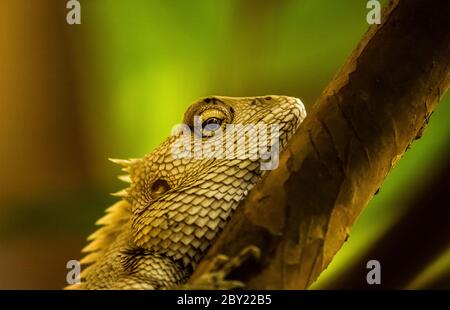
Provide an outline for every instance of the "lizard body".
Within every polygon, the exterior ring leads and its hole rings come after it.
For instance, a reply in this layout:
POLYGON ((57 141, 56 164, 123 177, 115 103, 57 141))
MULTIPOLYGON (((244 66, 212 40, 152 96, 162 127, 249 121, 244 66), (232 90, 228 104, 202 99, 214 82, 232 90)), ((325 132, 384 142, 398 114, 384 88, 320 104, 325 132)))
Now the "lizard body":
MULTIPOLYGON (((195 130, 190 137, 182 136, 180 132, 173 134, 151 153, 140 159, 124 160, 115 160, 129 175, 120 178, 130 183, 130 187, 116 194, 122 199, 106 210, 106 215, 95 223, 103 226, 87 238, 91 242, 81 251, 88 254, 80 261, 84 265, 88 265, 81 274, 81 283, 69 288, 90 289, 163 289, 177 286, 186 282, 196 265, 228 221, 239 203, 259 180, 264 173, 260 166, 259 158, 227 158, 223 157, 179 158, 173 155, 174 145, 184 138, 193 146, 196 142, 190 138, 197 134, 195 130)), ((303 105, 299 99, 283 96, 247 97, 223 97, 215 96, 199 100, 189 107, 184 116, 184 123, 191 128, 195 128, 195 116, 203 120, 200 142, 208 144, 213 153, 223 144, 215 144, 214 130, 218 128, 226 132, 229 124, 252 124, 279 125, 279 146, 282 150, 306 114, 303 105)), ((259 139, 249 138, 245 145, 257 144, 259 139)))

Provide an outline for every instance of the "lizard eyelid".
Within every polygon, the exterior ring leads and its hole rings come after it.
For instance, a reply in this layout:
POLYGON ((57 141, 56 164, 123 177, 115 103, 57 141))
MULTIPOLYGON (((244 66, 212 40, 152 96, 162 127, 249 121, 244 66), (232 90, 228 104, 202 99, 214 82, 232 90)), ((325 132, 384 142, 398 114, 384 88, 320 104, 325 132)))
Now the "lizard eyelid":
POLYGON ((234 116, 234 110, 232 106, 222 101, 218 100, 214 100, 214 98, 206 98, 210 100, 202 100, 195 103, 190 106, 186 112, 184 116, 184 123, 192 128, 194 126, 195 118, 200 117, 202 122, 212 117, 214 117, 222 120, 222 123, 232 123, 234 116))
POLYGON ((199 116, 199 120, 201 124, 201 133, 199 132, 200 135, 204 137, 210 137, 214 135, 214 133, 220 129, 225 129, 225 126, 229 120, 228 121, 227 116, 222 109, 212 108, 200 112, 202 113, 199 116))
POLYGON ((213 104, 206 104, 195 104, 190 108, 185 116, 185 122, 198 137, 208 138, 214 136, 215 132, 220 129, 224 130, 226 128, 226 124, 232 123, 232 115, 231 110, 227 105, 223 104, 219 105, 220 104, 211 105, 213 104))

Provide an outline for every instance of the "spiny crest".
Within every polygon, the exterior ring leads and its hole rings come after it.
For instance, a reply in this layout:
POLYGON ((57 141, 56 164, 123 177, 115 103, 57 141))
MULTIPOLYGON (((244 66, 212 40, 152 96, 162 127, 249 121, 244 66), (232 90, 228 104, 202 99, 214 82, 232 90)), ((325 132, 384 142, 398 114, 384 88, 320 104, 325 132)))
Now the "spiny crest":
POLYGON ((118 178, 120 180, 123 182, 127 183, 131 183, 131 177, 128 175, 119 175, 118 178))
POLYGON ((119 159, 109 158, 108 160, 122 167, 122 169, 121 170, 129 173, 130 171, 131 166, 140 160, 135 158, 126 160, 124 159, 119 159))
MULTIPOLYGON (((96 225, 102 226, 88 237, 89 244, 81 250, 86 254, 79 263, 87 266, 81 274, 81 278, 84 279, 93 271, 95 264, 105 253, 123 227, 128 222, 130 215, 129 211, 131 208, 128 200, 129 194, 129 188, 111 194, 122 199, 107 209, 106 214, 97 221, 96 225)), ((110 161, 123 167, 122 170, 129 173, 132 164, 138 161, 137 159, 124 160, 122 159, 110 159, 110 161)), ((131 183, 131 177, 128 175, 120 175, 118 179, 127 183, 131 183)), ((80 288, 80 285, 73 285, 66 289, 75 289, 80 288)))
POLYGON ((130 160, 121 159, 117 159, 109 158, 108 160, 123 167, 129 167, 132 163, 133 162, 130 158, 130 160))
MULTIPOLYGON (((106 209, 106 214, 97 221, 96 224, 102 226, 99 228, 87 238, 89 242, 87 246, 82 249, 82 253, 86 254, 80 261, 81 264, 85 266, 80 276, 83 282, 94 270, 95 265, 105 254, 109 247, 114 241, 117 235, 122 231, 124 226, 129 221, 130 215, 130 207, 129 203, 123 200, 121 200, 106 209)), ((79 283, 65 288, 68 289, 78 289, 82 288, 79 283)))
MULTIPOLYGON (((131 166, 139 159, 131 159, 127 160, 123 159, 119 159, 109 158, 109 162, 110 161, 122 167, 122 171, 128 172, 129 173, 131 166)), ((130 188, 126 188, 114 193, 111 193, 112 196, 121 198, 126 200, 130 197, 129 192, 130 188)), ((131 178, 129 174, 125 175, 120 175, 119 174, 118 179, 126 183, 131 184, 131 178)))
POLYGON ((112 196, 117 197, 124 199, 128 198, 129 197, 128 188, 127 189, 123 189, 119 191, 112 193, 111 194, 112 196))

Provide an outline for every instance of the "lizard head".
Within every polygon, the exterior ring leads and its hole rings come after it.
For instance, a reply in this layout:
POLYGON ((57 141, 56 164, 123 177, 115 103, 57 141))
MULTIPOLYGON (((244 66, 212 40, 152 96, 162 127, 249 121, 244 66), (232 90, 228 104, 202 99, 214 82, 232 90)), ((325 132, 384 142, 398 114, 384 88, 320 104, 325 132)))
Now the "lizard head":
POLYGON ((275 169, 278 164, 278 154, 284 147, 306 115, 304 107, 299 99, 285 96, 235 97, 214 96, 201 99, 193 103, 185 113, 183 123, 175 128, 171 136, 152 152, 141 159, 137 159, 126 162, 117 162, 126 165, 125 170, 130 173, 131 186, 118 194, 130 203, 132 214, 130 224, 133 236, 134 246, 161 253, 187 266, 194 266, 227 222, 239 203, 267 170, 275 169))

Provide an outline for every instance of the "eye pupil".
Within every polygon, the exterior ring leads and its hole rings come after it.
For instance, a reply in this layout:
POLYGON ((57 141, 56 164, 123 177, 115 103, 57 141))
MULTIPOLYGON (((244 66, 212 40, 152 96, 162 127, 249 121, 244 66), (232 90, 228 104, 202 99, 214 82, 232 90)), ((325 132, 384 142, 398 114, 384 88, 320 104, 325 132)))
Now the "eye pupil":
POLYGON ((222 120, 215 117, 212 117, 208 119, 202 124, 203 129, 209 130, 210 131, 214 131, 220 128, 222 121, 222 120))

